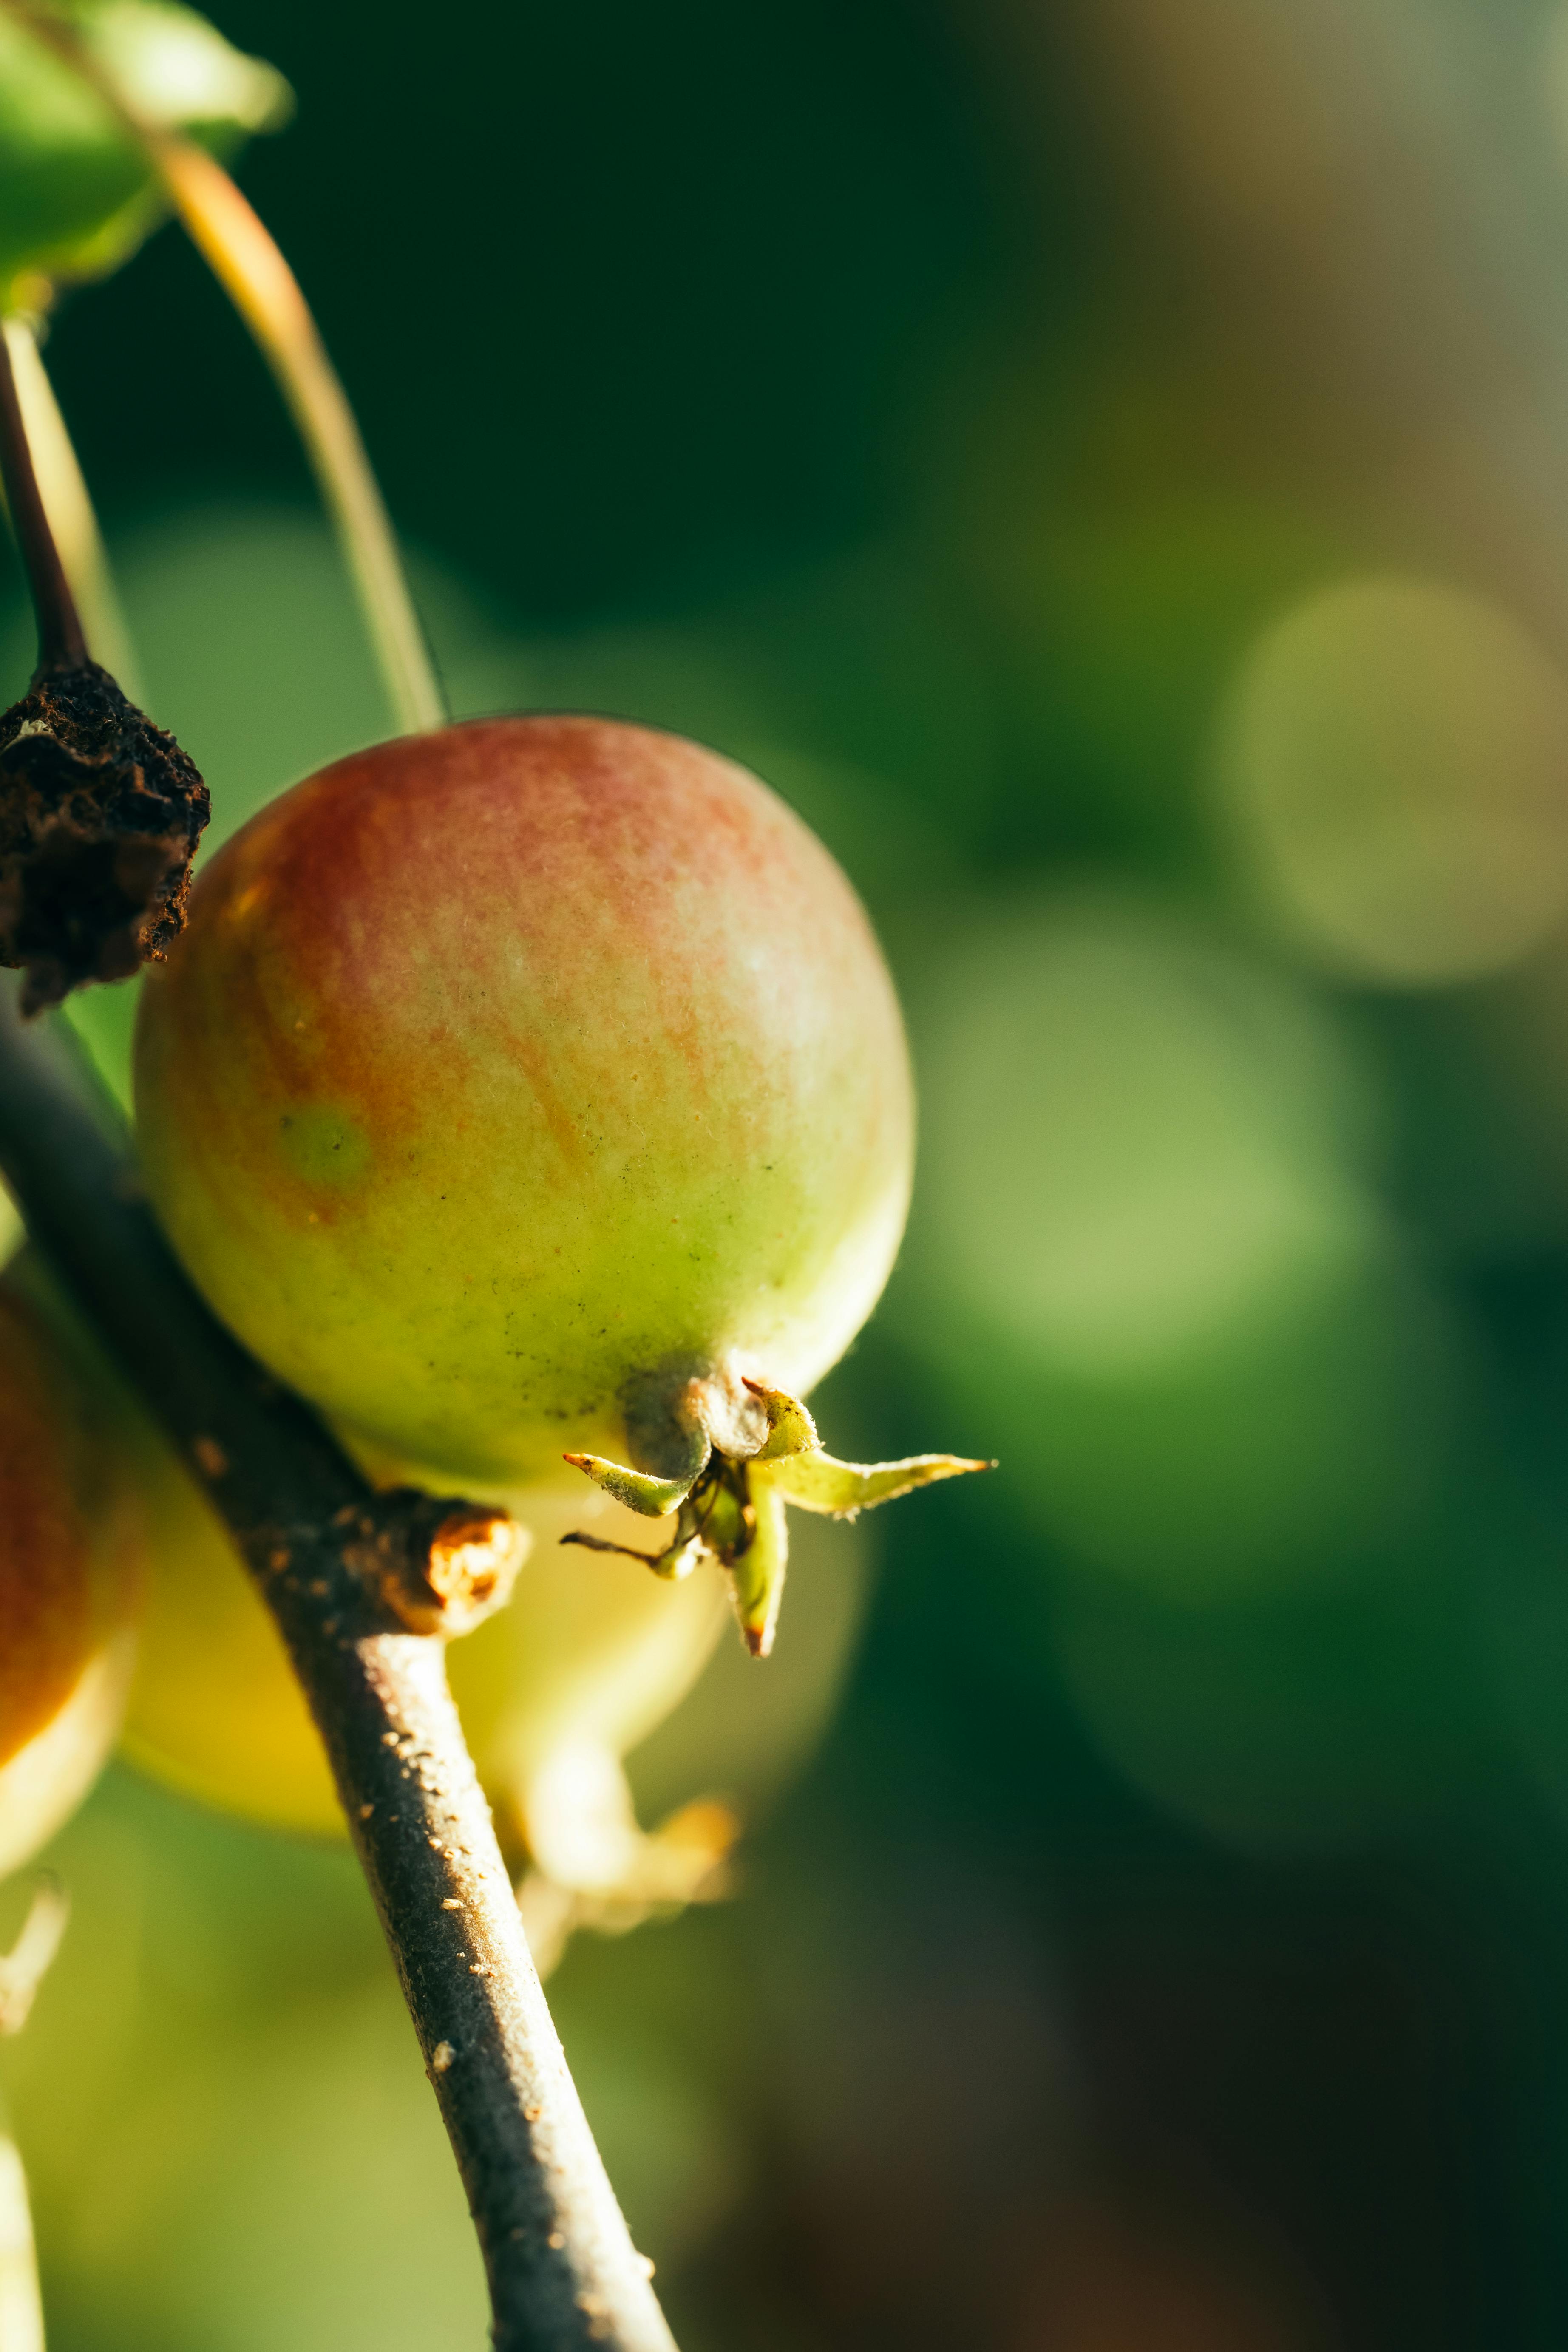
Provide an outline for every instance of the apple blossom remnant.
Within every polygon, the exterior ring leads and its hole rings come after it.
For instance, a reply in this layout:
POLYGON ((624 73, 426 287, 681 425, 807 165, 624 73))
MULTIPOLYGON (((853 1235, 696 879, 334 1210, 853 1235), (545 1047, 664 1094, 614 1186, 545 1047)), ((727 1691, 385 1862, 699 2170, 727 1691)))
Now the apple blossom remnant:
MULTIPOLYGON (((660 1481, 587 1453, 564 1457, 618 1501, 651 1517, 678 1515, 670 1542, 658 1554, 633 1553, 663 1578, 683 1579, 703 1557, 714 1558, 728 1572, 741 1632, 752 1656, 767 1656, 775 1634, 787 1558, 786 1504, 842 1518, 940 1480, 995 1466, 987 1462, 933 1453, 868 1466, 844 1463, 823 1451, 812 1416, 800 1401, 745 1378, 742 1386, 759 1409, 736 1450, 722 1450, 700 1422, 701 1463, 690 1478, 660 1481)), ((597 1549, 627 1551, 589 1533, 573 1532, 562 1539, 597 1549)))

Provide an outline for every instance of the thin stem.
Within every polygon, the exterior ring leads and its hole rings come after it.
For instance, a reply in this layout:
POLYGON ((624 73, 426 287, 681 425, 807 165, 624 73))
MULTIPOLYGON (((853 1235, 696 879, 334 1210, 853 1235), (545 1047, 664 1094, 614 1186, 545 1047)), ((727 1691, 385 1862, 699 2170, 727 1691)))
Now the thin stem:
POLYGON ((19 405, 41 498, 63 569, 96 659, 113 675, 128 699, 140 705, 145 701, 131 638, 87 485, 45 364, 33 321, 18 313, 0 320, 0 328, 10 353, 19 405))
MULTIPOLYGON (((0 1956, 0 2035, 14 2036, 26 2024, 36 1996, 58 1951, 69 1916, 69 1901, 62 1887, 50 1874, 40 1874, 21 1933, 9 1953, 0 1956)), ((5 2352, 6 2339, 0 2330, 0 2352, 5 2352)))
POLYGON ((68 23, 37 0, 0 0, 6 9, 94 87, 153 165, 187 231, 234 302, 271 368, 307 451, 350 570, 392 709, 400 730, 416 733, 441 726, 448 717, 391 526, 355 418, 296 278, 272 236, 229 176, 205 150, 145 118, 130 102, 68 23))
POLYGON ((48 1019, 24 1027, 9 997, 0 999, 0 1165, 34 1240, 219 1510, 282 1632, 322 1737, 463 2177, 487 2266, 499 2352, 674 2352, 673 2341, 606 2179, 544 2001, 489 1817, 447 1686, 441 1642, 406 1630, 384 1604, 377 1571, 424 1498, 376 1496, 303 1402, 278 1386, 211 1315, 177 1265, 142 1201, 122 1147, 107 1133, 108 1106, 89 1109, 65 1032, 48 1019))
MULTIPOLYGON (((29 2200, 24 2166, 0 2101, 0 2352, 45 2352, 45 2331, 29 2200)), ((68 1916, 69 1904, 58 1884, 47 1874, 39 1879, 20 1936, 10 1952, 0 1956, 0 2035, 12 2036, 25 2026, 37 1990, 55 1958, 68 1916)))
POLYGON ((26 2182, 20 2153, 5 2125, 4 2111, 0 2108, 0 2347, 6 2352, 45 2352, 44 2322, 26 2182))
POLYGON ((390 521, 353 412, 296 279, 273 238, 233 181, 211 156, 190 142, 155 135, 147 146, 190 236, 230 296, 270 365, 310 460, 351 572, 397 726, 405 733, 443 726, 448 713, 413 602, 390 521))
POLYGON ((0 336, 0 478, 28 580, 37 621, 39 673, 82 667, 89 660, 83 630, 39 489, 22 413, 8 336, 0 336))

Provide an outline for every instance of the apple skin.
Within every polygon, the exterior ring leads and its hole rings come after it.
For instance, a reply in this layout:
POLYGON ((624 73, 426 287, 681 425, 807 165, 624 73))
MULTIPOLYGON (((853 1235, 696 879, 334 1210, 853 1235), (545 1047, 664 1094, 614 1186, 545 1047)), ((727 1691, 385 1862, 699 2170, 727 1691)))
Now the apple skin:
POLYGON ((849 884, 809 829, 747 771, 679 738, 592 717, 530 717, 466 723, 353 754, 291 789, 234 837, 198 878, 187 930, 143 994, 135 1055, 138 1135, 149 1193, 175 1249, 215 1308, 266 1363, 358 1437, 470 1478, 534 1479, 575 1446, 673 1470, 689 1440, 677 1406, 711 1376, 734 1397, 737 1372, 803 1394, 842 1353, 879 1297, 901 1236, 912 1166, 912 1101, 902 1024, 879 949, 849 884))
POLYGON ((122 1714, 133 1649, 132 1617, 140 1582, 145 1526, 109 1402, 82 1380, 29 1300, 0 1288, 0 1876, 19 1866, 54 1833, 87 1793, 113 1744, 122 1714))

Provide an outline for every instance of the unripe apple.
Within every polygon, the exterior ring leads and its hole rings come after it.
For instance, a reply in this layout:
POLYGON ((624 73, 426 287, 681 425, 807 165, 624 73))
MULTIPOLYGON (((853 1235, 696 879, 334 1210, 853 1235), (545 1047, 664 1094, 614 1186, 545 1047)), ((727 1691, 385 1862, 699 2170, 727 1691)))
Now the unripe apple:
POLYGON ((768 1431, 740 1375, 799 1393, 844 1351, 880 1292, 902 1232, 911 1167, 911 1099, 901 1021, 881 957, 858 901, 828 854, 785 806, 743 769, 679 738, 592 718, 537 717, 468 723, 353 754, 287 793, 227 844, 196 883, 188 931, 143 997, 135 1066, 138 1129, 148 1191, 177 1251, 216 1308, 265 1361, 354 1433, 467 1478, 530 1478, 553 1470, 566 1447, 605 1448, 668 1478, 696 1472, 708 1446, 753 1453, 768 1431))
POLYGON ((53 1834, 88 1791, 113 1742, 122 1712, 133 1643, 132 1622, 142 1549, 142 1524, 126 1460, 108 1416, 29 1302, 8 1286, 0 1289, 0 1875, 16 1868, 53 1834))

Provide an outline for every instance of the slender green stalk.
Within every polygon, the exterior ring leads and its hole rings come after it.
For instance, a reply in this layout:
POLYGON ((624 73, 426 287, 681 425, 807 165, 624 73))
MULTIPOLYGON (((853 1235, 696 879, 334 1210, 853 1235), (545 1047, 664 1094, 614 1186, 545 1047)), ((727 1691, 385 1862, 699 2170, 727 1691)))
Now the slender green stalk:
POLYGON ((146 154, 188 233, 235 304, 270 367, 305 447, 352 576, 395 721, 402 731, 419 732, 445 724, 447 710, 410 593, 395 535, 355 419, 296 278, 272 236, 231 178, 203 148, 146 119, 133 107, 67 20, 40 0, 0 0, 0 4, 93 87, 146 154))
MULTIPOLYGON (((0 2352, 45 2352, 45 2333, 29 2201, 24 2167, 0 2101, 0 2352)), ((52 1878, 40 1880, 20 1937, 10 1953, 0 1956, 0 2036, 16 2033, 25 2024, 36 1993, 57 1952, 69 1910, 65 1896, 52 1878)))
POLYGON ((447 713, 386 511, 352 409, 293 274, 268 230, 227 173, 204 151, 186 141, 153 134, 146 144, 186 229, 239 311, 272 370, 309 456, 351 572, 395 718, 402 732, 417 732, 442 726, 447 713))
MULTIPOLYGON (((70 1906, 65 1892, 50 1874, 40 1874, 21 1933, 10 1952, 0 1956, 0 2035, 10 2036, 22 2032, 39 1989, 57 1955, 68 1918, 70 1906)), ((5 2338, 0 2334, 0 2347, 9 2352, 5 2338)))
MULTIPOLYGON (((0 320, 0 328, 11 362, 19 407, 44 510, 79 612, 91 656, 116 677, 129 699, 141 705, 145 700, 132 646, 86 482, 43 361, 33 322, 18 314, 0 320)), ((5 2337, 0 2335, 0 2352, 5 2352, 5 2337)))
POLYGON ((26 2178, 20 2155, 5 2125, 4 2113, 0 2108, 0 2346, 4 2352, 45 2352, 44 2324, 26 2178))

